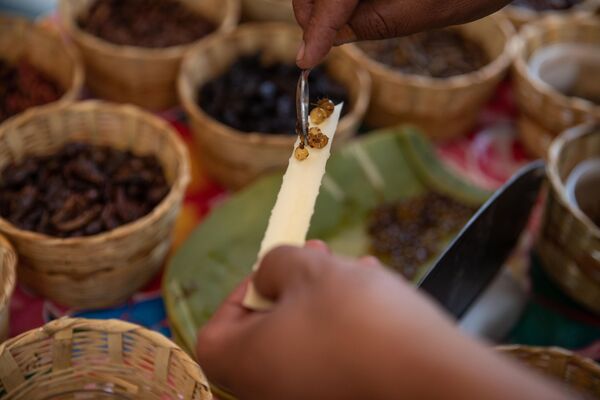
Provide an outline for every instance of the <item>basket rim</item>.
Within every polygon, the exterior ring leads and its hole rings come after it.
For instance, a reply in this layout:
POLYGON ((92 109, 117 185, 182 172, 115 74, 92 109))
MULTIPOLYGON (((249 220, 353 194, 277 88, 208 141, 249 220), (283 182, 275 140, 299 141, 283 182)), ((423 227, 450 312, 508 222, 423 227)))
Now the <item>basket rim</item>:
POLYGON ((191 179, 189 154, 186 146, 173 127, 159 117, 131 104, 122 104, 112 103, 100 100, 88 100, 79 102, 51 104, 30 109, 6 122, 0 126, 0 138, 23 125, 33 118, 39 116, 45 116, 65 110, 80 112, 92 112, 98 109, 106 111, 112 114, 130 114, 165 132, 168 141, 178 155, 179 166, 174 180, 167 195, 152 211, 140 218, 111 230, 94 235, 65 238, 61 238, 19 228, 4 218, 0 216, 0 231, 6 235, 34 241, 40 240, 49 245, 71 246, 75 244, 84 244, 88 245, 101 243, 110 240, 117 240, 159 220, 184 193, 191 179))
POLYGON ((569 201, 566 196, 566 188, 564 183, 560 176, 558 165, 562 151, 567 146, 574 141, 586 136, 600 133, 600 123, 586 123, 568 129, 558 136, 552 143, 548 151, 548 159, 547 174, 553 190, 559 201, 577 220, 578 222, 583 224, 586 228, 595 238, 600 239, 600 227, 596 226, 584 212, 569 201))
POLYGON ((532 346, 517 344, 511 344, 507 345, 501 345, 495 346, 495 350, 505 353, 509 353, 526 352, 530 354, 546 354, 550 356, 557 356, 569 358, 581 366, 588 368, 593 371, 600 377, 600 364, 598 364, 592 360, 575 353, 567 349, 555 346, 546 347, 540 346, 532 346))
POLYGON ((458 89, 474 85, 491 80, 495 77, 500 75, 509 67, 512 60, 512 47, 510 46, 511 38, 515 36, 516 32, 509 20, 505 17, 500 15, 494 14, 480 20, 450 27, 452 29, 462 29, 466 25, 488 21, 497 25, 504 37, 504 48, 502 52, 490 62, 478 70, 465 74, 458 75, 447 78, 436 78, 413 74, 402 73, 385 64, 375 60, 369 56, 362 50, 358 46, 346 47, 346 49, 353 57, 366 65, 369 72, 380 77, 393 84, 417 87, 422 87, 435 90, 451 90, 458 89))
POLYGON ((529 23, 522 28, 520 34, 515 36, 512 40, 511 46, 513 47, 514 60, 513 65, 517 73, 530 85, 544 96, 549 98, 560 106, 573 109, 583 113, 591 114, 600 119, 600 105, 596 105, 592 102, 584 99, 565 95, 544 81, 533 76, 530 72, 528 66, 529 59, 526 54, 526 47, 529 42, 537 40, 547 32, 549 27, 556 26, 564 27, 570 30, 576 30, 578 26, 584 25, 594 27, 600 31, 600 25, 588 16, 575 15, 567 16, 560 16, 552 15, 540 19, 540 20, 529 23))
MULTIPOLYGON (((201 43, 198 43, 186 53, 177 77, 177 91, 180 102, 187 113, 195 119, 200 120, 209 125, 213 131, 218 133, 228 139, 239 143, 262 144, 267 141, 269 146, 273 146, 289 148, 293 145, 297 137, 293 135, 273 134, 258 132, 244 132, 229 126, 217 120, 205 112, 196 102, 193 93, 194 88, 190 88, 187 82, 195 60, 205 54, 207 49, 218 46, 221 41, 243 35, 247 32, 258 32, 262 35, 268 37, 273 30, 285 30, 289 32, 301 32, 299 28, 290 23, 270 21, 272 22, 253 22, 245 23, 228 32, 219 32, 201 43)), ((353 69, 356 75, 359 87, 357 99, 348 113, 341 118, 337 129, 339 133, 358 123, 366 112, 368 107, 371 93, 371 79, 367 70, 356 62, 353 69)), ((344 53, 339 49, 333 48, 330 57, 344 57, 344 53)))
POLYGON ((2 263, 2 271, 0 271, 0 309, 4 309, 9 303, 16 286, 16 269, 18 261, 18 256, 14 248, 7 238, 0 234, 0 257, 6 260, 7 256, 6 253, 8 253, 8 257, 12 258, 12 262, 2 263))
POLYGON ((501 10, 505 12, 509 18, 518 20, 523 22, 527 22, 533 19, 542 18, 549 16, 570 16, 579 14, 582 15, 593 12, 593 6, 596 5, 593 0, 584 0, 584 1, 566 10, 546 10, 538 11, 524 7, 515 6, 509 3, 509 4, 501 10))
MULTIPOLYGON (((76 47, 65 39, 62 35, 52 32, 36 23, 18 15, 4 12, 0 12, 0 24, 23 25, 29 30, 33 30, 42 35, 58 42, 72 62, 73 66, 73 72, 69 86, 58 100, 47 104, 51 104, 59 102, 64 102, 77 100, 81 93, 84 84, 85 76, 85 72, 82 59, 76 47)), ((3 123, 15 117, 7 118, 3 123)))
MULTIPOLYGON (((0 356, 14 348, 27 346, 32 343, 45 339, 51 338, 55 333, 67 329, 73 330, 73 336, 78 331, 88 331, 110 333, 124 333, 134 331, 142 336, 156 348, 166 348, 172 351, 171 356, 176 357, 183 367, 184 372, 202 386, 210 393, 210 387, 207 379, 200 365, 194 360, 179 346, 167 337, 160 333, 133 323, 117 319, 96 319, 61 317, 61 318, 51 321, 42 326, 27 331, 7 340, 0 344, 0 356)), ((143 371, 133 365, 122 364, 132 370, 143 371)), ((111 365, 108 361, 101 365, 111 365)))
POLYGON ((100 53, 120 57, 118 58, 151 61, 174 59, 181 58, 188 50, 199 42, 220 32, 232 30, 239 23, 241 12, 241 8, 239 0, 222 0, 227 11, 225 16, 214 31, 205 36, 186 44, 171 46, 160 48, 152 48, 137 46, 116 44, 98 37, 79 28, 78 24, 74 23, 74 19, 72 14, 69 9, 74 0, 59 0, 58 9, 59 21, 73 39, 84 46, 100 53))

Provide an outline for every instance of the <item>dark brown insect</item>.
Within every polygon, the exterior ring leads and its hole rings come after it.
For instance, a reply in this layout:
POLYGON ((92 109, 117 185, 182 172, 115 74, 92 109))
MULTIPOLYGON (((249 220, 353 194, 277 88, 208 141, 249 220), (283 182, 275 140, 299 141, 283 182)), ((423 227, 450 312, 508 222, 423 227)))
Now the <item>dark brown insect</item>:
POLYGON ((20 228, 60 237, 88 236, 107 231, 147 215, 169 193, 169 187, 160 164, 154 156, 138 156, 126 151, 78 142, 74 142, 66 145, 53 155, 28 157, 19 163, 6 166, 0 176, 0 215, 20 228))

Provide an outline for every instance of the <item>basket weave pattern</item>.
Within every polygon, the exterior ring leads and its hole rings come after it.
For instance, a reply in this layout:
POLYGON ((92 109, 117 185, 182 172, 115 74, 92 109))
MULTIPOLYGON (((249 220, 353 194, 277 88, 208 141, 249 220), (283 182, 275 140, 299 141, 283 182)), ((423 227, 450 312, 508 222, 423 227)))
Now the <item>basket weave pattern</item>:
POLYGON ((91 398, 208 400, 212 399, 208 383, 199 366, 182 350, 162 335, 133 324, 118 320, 92 320, 63 318, 49 323, 42 327, 17 336, 0 345, 0 400, 25 400, 91 398))
MULTIPOLYGON (((180 100, 190 118, 193 134, 199 148, 203 166, 218 181, 232 188, 238 188, 248 183, 261 174, 274 170, 282 169, 287 163, 296 138, 291 135, 277 135, 254 132, 250 133, 237 131, 214 119, 202 110, 196 103, 196 91, 198 87, 223 73, 242 55, 251 55, 261 51, 265 59, 293 63, 301 36, 301 30, 289 24, 281 23, 254 23, 242 25, 233 32, 214 36, 197 45, 184 59, 178 81, 178 88, 180 100)), ((368 73, 344 53, 334 48, 325 65, 330 74, 348 89, 350 101, 350 111, 340 120, 333 146, 339 146, 354 135, 367 108, 370 94, 370 81, 368 73)))
POLYGON ((499 346, 497 350, 514 358, 544 374, 561 381, 570 387, 585 394, 591 395, 595 398, 600 396, 600 366, 591 360, 580 357, 569 351, 559 348, 552 347, 548 348, 542 347, 534 347, 515 345, 508 346, 499 346))
POLYGON ((9 335, 10 300, 15 287, 16 277, 15 271, 17 262, 17 256, 11 244, 0 234, 0 341, 4 341, 9 335))
POLYGON ((79 98, 84 79, 83 67, 76 50, 56 34, 21 18, 4 16, 0 15, 0 56, 13 63, 23 57, 38 69, 54 79, 65 92, 59 101, 71 101, 79 98))
POLYGON ((295 23, 296 22, 292 5, 292 0, 242 0, 242 14, 244 19, 248 21, 277 21, 295 23))
POLYGON ((518 124, 520 133, 527 150, 536 157, 546 157, 547 150, 553 138, 565 130, 581 123, 593 120, 600 120, 600 106, 591 103, 574 97, 565 96, 544 82, 531 76, 528 70, 529 59, 536 50, 550 45, 562 43, 585 43, 600 46, 600 22, 595 18, 573 17, 566 18, 554 17, 549 17, 524 27, 520 34, 513 42, 515 57, 513 69, 515 82, 515 94, 520 113, 518 124))
POLYGON ((581 126, 569 130, 555 141, 551 147, 548 173, 550 189, 545 209, 541 232, 536 246, 544 268, 557 284, 573 298, 600 314, 600 263, 593 255, 600 252, 600 228, 587 218, 578 207, 568 200, 565 185, 565 181, 575 166, 585 160, 600 157, 600 126, 581 126))
MULTIPOLYGON (((182 58, 194 43, 204 40, 204 38, 190 44, 157 49, 150 49, 141 47, 117 45, 101 39, 80 29, 76 21, 77 17, 91 5, 93 0, 61 0, 60 5, 61 20, 67 31, 79 48, 84 59, 87 76, 87 83, 94 93, 105 99, 136 104, 149 109, 160 110, 174 105, 177 100, 175 82, 182 58)), ((218 31, 229 31, 237 25, 240 13, 239 0, 180 0, 188 7, 199 12, 215 23, 218 31)))
POLYGON ((66 142, 77 140, 131 150, 137 154, 156 156, 161 163, 171 190, 163 201, 149 214, 133 222, 98 235, 62 239, 20 229, 0 217, 0 229, 14 245, 20 258, 19 277, 24 283, 42 295, 66 305, 78 308, 92 308, 109 306, 121 302, 147 282, 160 268, 170 248, 173 227, 182 203, 184 192, 190 178, 187 150, 175 131, 164 121, 133 106, 112 105, 97 101, 87 101, 68 105, 55 105, 33 109, 5 124, 0 131, 0 168, 31 154, 50 154, 63 146, 66 142))

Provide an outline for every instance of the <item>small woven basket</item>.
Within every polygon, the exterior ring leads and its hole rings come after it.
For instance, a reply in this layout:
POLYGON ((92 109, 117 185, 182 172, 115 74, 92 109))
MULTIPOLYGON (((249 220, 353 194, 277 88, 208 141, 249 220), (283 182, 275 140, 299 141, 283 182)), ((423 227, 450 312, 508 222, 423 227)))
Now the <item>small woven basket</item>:
POLYGON ((567 350, 554 347, 535 347, 516 345, 509 345, 507 346, 498 346, 497 350, 550 377, 559 380, 573 389, 584 395, 590 395, 594 398, 600 398, 600 366, 593 361, 579 356, 567 350))
POLYGON ((454 28, 481 44, 492 60, 489 64, 474 72, 445 79, 439 79, 402 73, 369 57, 357 47, 341 47, 370 72, 373 82, 373 93, 367 115, 367 123, 373 127, 388 126, 407 122, 417 125, 432 139, 442 140, 449 139, 466 134, 475 123, 481 108, 490 97, 509 66, 511 57, 508 44, 514 30, 511 25, 505 18, 496 15, 463 25, 454 28))
MULTIPOLYGON (((61 0, 59 9, 62 23, 80 50, 85 63, 88 87, 100 97, 112 101, 132 103, 153 110, 161 110, 174 105, 177 100, 175 82, 184 53, 204 38, 189 44, 164 48, 147 48, 114 44, 97 37, 79 28, 76 19, 92 4, 93 0, 61 0)), ((237 25, 240 13, 239 0, 180 0, 188 7, 197 11, 218 25, 217 30, 222 32, 230 30, 237 25)))
POLYGON ((586 0, 567 10, 559 10, 537 11, 521 7, 509 5, 502 9, 500 12, 507 17, 516 28, 519 29, 526 24, 551 16, 568 16, 586 16, 594 13, 595 10, 599 8, 597 0, 586 0))
POLYGON ((600 261, 597 256, 600 252, 600 228, 589 219, 574 202, 566 184, 569 176, 576 166, 587 160, 600 159, 600 125, 574 127, 556 139, 551 146, 547 171, 550 184, 550 188, 545 207, 541 230, 536 247, 545 270, 562 289, 574 299, 596 312, 600 314, 600 261))
POLYGON ((80 399, 207 400, 212 399, 207 380, 199 366, 182 350, 161 334, 130 323, 118 320, 96 320, 63 318, 51 322, 40 328, 26 332, 0 345, 0 400, 80 399))
POLYGON ((242 16, 245 21, 278 21, 296 23, 292 5, 292 0, 242 0, 242 16))
MULTIPOLYGON (((178 89, 181 102, 190 118, 193 132, 205 168, 215 179, 231 188, 238 188, 250 182, 260 175, 269 171, 282 169, 287 163, 297 137, 290 135, 277 135, 254 132, 250 133, 238 131, 216 120, 200 109, 196 101, 196 92, 198 87, 223 73, 242 55, 251 55, 261 51, 264 57, 279 61, 293 63, 301 36, 301 30, 289 23, 262 23, 244 24, 232 32, 216 35, 202 42, 186 55, 182 67, 178 81, 178 89)), ((334 48, 326 61, 325 67, 331 75, 347 88, 350 100, 349 111, 340 121, 333 145, 338 146, 354 135, 367 108, 371 84, 368 73, 343 52, 334 48)))
MULTIPOLYGON (((600 120, 600 106, 579 98, 566 96, 542 80, 532 74, 529 67, 531 56, 538 50, 548 46, 562 43, 591 44, 595 46, 600 46, 600 21, 596 18, 568 17, 549 17, 539 21, 529 24, 523 28, 513 42, 515 54, 515 60, 513 65, 515 94, 520 113, 518 121, 519 132, 524 145, 530 154, 537 157, 546 157, 548 148, 553 139, 560 133, 571 127, 590 120, 600 120)), ((589 79, 593 80, 598 77, 592 74, 589 79)))
POLYGON ((52 78, 64 90, 64 94, 59 101, 64 102, 75 100, 79 97, 84 79, 84 74, 81 61, 75 48, 64 40, 60 36, 25 19, 0 14, 0 57, 14 63, 23 57, 36 68, 52 78))
POLYGON ((164 121, 133 106, 113 105, 97 101, 88 101, 73 104, 40 107, 29 111, 5 124, 0 130, 0 170, 10 163, 31 154, 51 154, 68 142, 77 140, 129 150, 137 154, 154 155, 160 161, 172 190, 154 210, 142 218, 108 232, 86 237, 58 238, 23 230, 0 218, 0 229, 14 245, 19 255, 19 279, 37 292, 60 303, 76 308, 95 308, 113 305, 123 301, 150 280, 160 268, 170 248, 173 227, 181 206, 185 190, 190 178, 188 154, 185 146, 175 131, 164 121))
POLYGON ((17 262, 17 256, 11 244, 0 234, 0 342, 1 342, 7 339, 9 332, 10 300, 15 287, 16 277, 15 271, 17 262))

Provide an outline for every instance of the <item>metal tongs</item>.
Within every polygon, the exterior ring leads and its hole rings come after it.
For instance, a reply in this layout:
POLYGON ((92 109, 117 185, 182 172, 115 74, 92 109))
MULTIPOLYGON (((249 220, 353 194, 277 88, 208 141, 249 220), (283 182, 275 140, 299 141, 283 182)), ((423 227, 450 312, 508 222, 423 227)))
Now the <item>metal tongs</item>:
POLYGON ((302 70, 297 84, 296 99, 296 112, 297 114, 296 131, 300 139, 301 146, 308 142, 308 122, 309 100, 309 94, 308 77, 311 70, 310 69, 306 69, 302 70))

